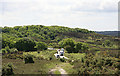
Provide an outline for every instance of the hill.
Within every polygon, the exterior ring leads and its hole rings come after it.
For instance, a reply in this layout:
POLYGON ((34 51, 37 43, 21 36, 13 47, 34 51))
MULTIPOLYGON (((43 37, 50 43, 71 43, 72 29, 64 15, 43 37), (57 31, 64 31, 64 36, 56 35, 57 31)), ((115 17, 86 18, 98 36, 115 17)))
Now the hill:
POLYGON ((120 37, 119 32, 120 34, 120 31, 95 31, 96 33, 105 35, 118 36, 118 34, 120 37))
MULTIPOLYGON (((3 44, 5 40, 6 41, 9 41, 6 43, 10 43, 10 44, 15 42, 16 41, 21 38, 27 37, 32 39, 36 41, 40 41, 48 43, 54 42, 58 42, 64 38, 67 37, 72 37, 81 38, 85 37, 83 38, 87 37, 84 35, 95 33, 92 31, 90 31, 86 29, 75 28, 71 28, 59 26, 50 26, 36 25, 33 25, 29 26, 20 26, 10 27, 6 27, 2 28, 2 34, 3 44)), ((5 46, 7 45, 3 45, 3 47, 5 46)))
POLYGON ((104 48, 102 45, 104 44, 106 40, 108 40, 112 43, 113 43, 115 49, 118 44, 119 43, 115 43, 118 41, 115 41, 115 37, 114 36, 110 36, 98 34, 93 31, 90 31, 86 29, 75 28, 71 28, 60 26, 51 26, 35 25, 29 25, 27 26, 20 26, 10 27, 6 27, 2 28, 2 48, 6 48, 4 47, 9 46, 10 48, 14 48, 16 44, 15 43, 21 39, 23 38, 27 38, 31 39, 35 42, 45 42, 48 46, 55 47, 59 47, 58 43, 64 39, 68 38, 72 38, 73 39, 77 42, 81 42, 86 43, 90 46, 92 51, 93 47, 95 51, 95 47, 96 48, 100 50, 106 50, 109 48, 104 48))
POLYGON ((3 65, 2 71, 2 75, 23 74, 58 74, 62 73, 61 68, 63 72, 67 74, 74 74, 78 75, 89 74, 112 74, 119 75, 120 73, 120 63, 119 65, 120 59, 120 51, 118 45, 120 43, 120 39, 114 36, 104 35, 93 32, 95 31, 90 31, 86 29, 75 28, 71 28, 60 26, 52 26, 34 25, 31 25, 27 26, 22 26, 8 27, 4 27, 2 28, 2 32, 0 33, 0 37, 2 37, 2 48, 0 51, 1 54, 2 52, 2 67, 3 65), (68 58, 69 59, 62 58, 58 58, 56 59, 54 55, 56 52, 60 47, 64 48, 64 56, 68 58), (48 48, 54 48, 52 49, 46 49, 48 48))

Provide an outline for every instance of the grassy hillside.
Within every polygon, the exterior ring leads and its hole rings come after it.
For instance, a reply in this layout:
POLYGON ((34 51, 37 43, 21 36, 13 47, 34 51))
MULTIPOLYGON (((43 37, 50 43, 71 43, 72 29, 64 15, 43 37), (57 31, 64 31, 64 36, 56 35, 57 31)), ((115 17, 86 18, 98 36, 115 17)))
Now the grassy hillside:
POLYGON ((113 74, 117 75, 120 74, 120 63, 119 65, 120 59, 120 50, 119 46, 120 40, 118 37, 105 35, 98 34, 93 31, 90 31, 86 29, 75 28, 71 28, 60 26, 50 26, 34 25, 30 25, 28 26, 24 26, 6 27, 2 28, 2 49, 1 49, 3 60, 2 58, 3 71, 3 75, 22 74, 60 74, 64 72, 64 73, 71 74, 75 74, 79 75, 84 74, 113 74), (56 59, 54 55, 57 51, 56 50, 61 47, 65 48, 65 53, 64 55, 69 59, 62 59, 60 58, 56 59), (51 48, 51 47, 55 49, 50 50, 46 48, 51 48))
POLYGON ((99 39, 103 41, 108 39, 109 41, 109 39, 113 41, 114 39, 114 37, 110 36, 101 35, 96 33, 92 31, 90 31, 86 29, 75 28, 71 28, 59 26, 48 26, 36 25, 33 25, 29 26, 16 26, 12 28, 13 27, 6 27, 2 28, 2 40, 3 38, 2 42, 4 43, 5 42, 7 43, 1 45, 3 46, 1 47, 5 48, 5 46, 10 46, 8 47, 12 48, 14 47, 14 43, 21 38, 27 37, 34 40, 35 41, 41 41, 51 45, 57 45, 58 42, 65 38, 74 38, 77 42, 77 40, 83 42, 92 43, 96 42, 95 43, 99 44, 100 43, 94 41, 98 39, 99 39), (53 44, 50 44, 51 43, 53 44))

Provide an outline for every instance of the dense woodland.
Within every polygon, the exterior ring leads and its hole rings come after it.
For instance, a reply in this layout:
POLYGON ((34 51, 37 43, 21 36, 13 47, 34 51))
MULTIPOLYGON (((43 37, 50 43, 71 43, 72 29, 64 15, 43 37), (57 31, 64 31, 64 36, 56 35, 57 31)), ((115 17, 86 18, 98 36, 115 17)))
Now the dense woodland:
MULTIPOLYGON (((34 63, 34 67, 31 66, 32 69, 33 68, 36 70, 40 70, 40 73, 38 72, 31 71, 31 73, 43 74, 48 74, 48 70, 49 70, 57 64, 61 63, 69 63, 69 69, 68 66, 64 66, 64 68, 68 73, 73 74, 79 74, 77 75, 84 74, 116 74, 116 75, 120 74, 120 50, 119 46, 120 40, 117 36, 111 36, 98 34, 93 31, 90 31, 86 29, 75 28, 71 28, 60 26, 52 26, 34 25, 30 25, 28 26, 24 26, 6 27, 2 27, 1 26, 2 30, 0 37, 2 37, 2 47, 1 51, 3 56, 3 67, 4 65, 3 71, 3 75, 16 74, 21 74, 23 69, 21 68, 23 66, 26 67, 30 67, 30 65, 24 65, 23 62, 15 63, 17 60, 15 59, 18 59, 18 61, 21 61, 21 59, 25 61, 25 64, 30 63, 34 63), (66 53, 65 52, 65 56, 69 58, 68 60, 64 59, 55 59, 54 57, 54 53, 56 53, 56 50, 50 50, 46 49, 49 47, 58 49, 59 48, 64 48, 66 53), (15 70, 15 68, 11 67, 13 66, 11 65, 18 66, 18 64, 22 66, 20 67, 15 70), (40 68, 34 68, 36 65, 36 67, 39 65, 45 65, 43 66, 38 66, 42 68, 41 71, 40 68), (52 67, 44 68, 48 66, 48 64, 43 62, 48 62, 51 66, 52 67), (7 64, 8 62, 6 61, 8 61, 14 64, 10 65, 12 64, 7 64), (7 71, 8 67, 10 71, 9 72, 7 71), (37 63, 40 61, 42 63, 37 63), (57 63, 55 64, 53 66, 53 63, 57 63), (72 71, 69 70, 72 69, 72 71)), ((26 68, 23 74, 31 74, 26 71, 30 69, 30 68, 26 68)))
MULTIPOLYGON (((83 34, 87 34, 86 35, 90 33, 94 33, 91 31, 89 31, 85 29, 81 29, 77 28, 74 29, 66 27, 58 26, 48 26, 36 25, 38 26, 33 25, 31 26, 16 26, 12 28, 13 27, 6 27, 2 28, 2 48, 6 48, 4 47, 9 46, 11 48, 18 47, 18 45, 17 44, 20 39, 28 39, 33 41, 34 42, 40 42, 38 41, 44 42, 48 44, 55 42, 56 43, 63 39, 63 38, 68 37, 74 36, 78 38, 81 37, 83 38, 87 36, 82 36, 83 34)), ((35 46, 34 43, 33 45, 35 46)), ((29 49, 32 50, 34 49, 29 49)), ((21 49, 20 51, 22 51, 21 49)))

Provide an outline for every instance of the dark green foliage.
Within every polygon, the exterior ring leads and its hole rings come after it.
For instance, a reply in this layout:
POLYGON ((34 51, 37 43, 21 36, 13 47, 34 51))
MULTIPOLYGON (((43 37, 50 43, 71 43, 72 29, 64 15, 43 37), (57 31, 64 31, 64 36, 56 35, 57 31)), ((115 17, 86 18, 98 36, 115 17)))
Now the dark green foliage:
POLYGON ((11 48, 10 51, 12 53, 17 53, 19 51, 15 48, 11 48))
POLYGON ((76 52, 80 52, 82 49, 82 45, 84 45, 80 42, 78 42, 75 46, 75 48, 76 52))
POLYGON ((5 49, 1 49, 3 55, 4 53, 5 55, 6 51, 5 49))
POLYGON ((62 62, 66 62, 65 58, 60 58, 61 63, 62 62))
POLYGON ((64 48, 66 49, 68 53, 70 53, 74 52, 74 48, 69 45, 66 45, 64 48))
POLYGON ((46 44, 43 42, 37 42, 36 46, 34 46, 38 49, 36 50, 47 50, 47 46, 48 48, 47 44, 46 44))
POLYGON ((13 48, 15 44, 14 39, 15 37, 10 36, 9 34, 4 34, 3 32, 2 37, 2 48, 6 48, 4 47, 9 46, 11 48, 13 48))
POLYGON ((71 38, 66 38, 68 39, 63 39, 60 43, 59 41, 59 45, 62 47, 66 47, 64 46, 70 45, 72 47, 76 46, 75 45, 75 41, 71 38))
POLYGON ((13 69, 13 65, 10 63, 6 64, 8 65, 3 66, 2 71, 2 76, 6 76, 13 75, 14 74, 13 69))
POLYGON ((32 39, 28 38, 23 38, 19 40, 15 43, 15 47, 20 51, 30 51, 34 50, 35 45, 36 45, 34 41, 32 39))
POLYGON ((3 58, 14 59, 23 59, 23 55, 18 53, 14 53, 10 54, 6 54, 2 56, 3 58))
POLYGON ((84 43, 80 42, 78 42, 77 44, 76 42, 75 49, 76 53, 81 52, 86 52, 84 51, 88 50, 88 45, 84 43))
POLYGON ((27 56, 26 54, 24 58, 25 64, 28 63, 34 63, 33 58, 33 56, 29 54, 27 54, 27 56))
MULTIPOLYGON (((6 27, 2 28, 2 48, 6 48, 4 47, 9 46, 10 48, 14 48, 15 47, 15 43, 18 42, 18 41, 20 38, 29 37, 33 39, 38 42, 41 41, 46 43, 57 42, 61 41, 63 38, 71 36, 70 32, 71 33, 72 33, 76 36, 74 37, 82 38, 84 38, 82 37, 86 34, 90 34, 95 32, 89 31, 86 29, 74 28, 76 29, 72 28, 65 27, 59 26, 50 26, 36 25, 32 25, 30 26, 16 26, 12 28, 13 27, 6 27)), ((19 49, 22 50, 24 49, 19 49)))
POLYGON ((76 43, 72 38, 66 38, 68 39, 63 39, 63 40, 59 42, 59 46, 64 47, 68 52, 69 53, 74 53, 83 52, 87 50, 88 50, 88 45, 84 43, 80 42, 76 43))
POLYGON ((114 67, 119 69, 120 71, 120 62, 115 62, 113 65, 114 67))
POLYGON ((68 39, 64 39, 60 42, 59 43, 60 46, 63 47, 70 53, 74 52, 75 41, 71 38, 66 38, 68 39))
POLYGON ((85 51, 89 49, 88 44, 83 43, 82 48, 81 47, 82 51, 85 51))
POLYGON ((6 54, 7 52, 9 54, 10 53, 10 49, 8 45, 7 47, 5 47, 6 54))
POLYGON ((6 54, 12 53, 10 54, 14 53, 17 53, 19 51, 15 48, 11 48, 11 50, 8 45, 7 47, 6 47, 3 49, 1 49, 3 55, 6 54))

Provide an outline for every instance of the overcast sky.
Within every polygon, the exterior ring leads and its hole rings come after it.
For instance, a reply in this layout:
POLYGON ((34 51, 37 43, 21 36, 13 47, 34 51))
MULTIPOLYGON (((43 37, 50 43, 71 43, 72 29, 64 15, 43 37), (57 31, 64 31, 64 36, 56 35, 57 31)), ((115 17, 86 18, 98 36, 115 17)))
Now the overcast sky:
POLYGON ((118 30, 118 11, 117 13, 118 5, 118 1, 120 0, 0 0, 0 25, 3 26, 8 26, 12 27, 18 25, 46 25, 46 26, 50 25, 54 25, 65 26, 75 28, 75 27, 89 29, 89 30, 98 31, 113 31, 118 30))

